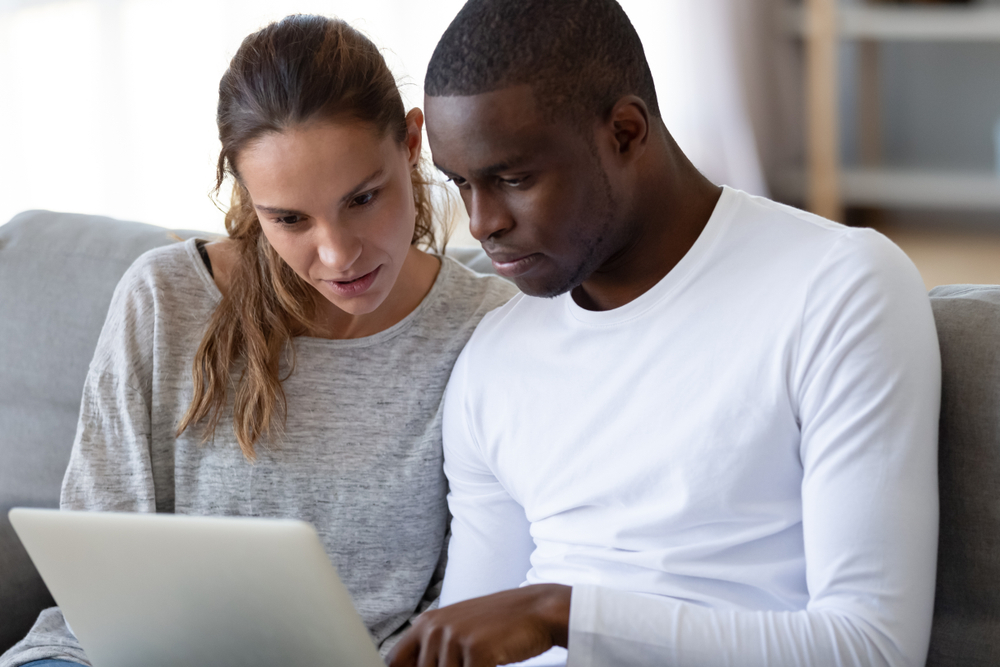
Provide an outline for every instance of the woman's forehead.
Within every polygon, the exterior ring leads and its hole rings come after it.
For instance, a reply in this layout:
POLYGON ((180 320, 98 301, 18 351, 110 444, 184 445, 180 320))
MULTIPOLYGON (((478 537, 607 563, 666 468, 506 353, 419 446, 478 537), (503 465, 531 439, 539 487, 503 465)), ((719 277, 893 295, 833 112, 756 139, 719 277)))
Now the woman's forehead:
POLYGON ((239 171, 246 179, 248 170, 264 168, 268 170, 281 169, 305 174, 318 169, 337 172, 369 171, 374 164, 383 162, 397 150, 393 139, 378 132, 370 124, 359 122, 340 122, 322 121, 295 125, 279 131, 266 133, 250 144, 241 152, 237 159, 239 171))
POLYGON ((357 188, 360 184, 394 172, 394 160, 405 162, 406 156, 391 136, 382 136, 368 124, 357 122, 321 122, 301 125, 266 134, 245 149, 238 158, 237 165, 243 183, 257 203, 286 207, 289 201, 303 202, 339 198, 357 188))

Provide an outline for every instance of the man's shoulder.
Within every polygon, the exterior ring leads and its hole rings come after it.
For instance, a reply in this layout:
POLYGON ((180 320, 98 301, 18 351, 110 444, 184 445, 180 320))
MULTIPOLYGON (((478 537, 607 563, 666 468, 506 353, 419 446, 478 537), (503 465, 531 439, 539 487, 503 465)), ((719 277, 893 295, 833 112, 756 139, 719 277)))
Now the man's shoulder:
POLYGON ((835 264, 848 271, 867 272, 881 267, 893 271, 901 270, 910 271, 912 264, 901 250, 889 239, 874 229, 847 226, 800 209, 765 198, 734 191, 733 223, 730 228, 730 244, 744 252, 757 253, 764 267, 769 271, 778 271, 782 268, 799 272, 800 278, 817 277, 835 264))
POLYGON ((517 290, 514 295, 485 315, 477 329, 477 335, 481 337, 509 335, 516 331, 536 328, 540 326, 550 326, 557 313, 564 307, 562 301, 570 296, 566 294, 553 298, 532 297, 517 290))
POLYGON ((558 326, 558 314, 563 308, 561 301, 569 295, 563 295, 554 299, 532 297, 516 291, 514 295, 486 313, 478 323, 462 354, 466 363, 472 363, 477 366, 487 363, 509 364, 515 359, 524 359, 530 352, 541 337, 548 337, 558 326))
POLYGON ((745 195, 741 223, 736 225, 734 248, 751 245, 759 256, 755 266, 757 279, 740 282, 736 299, 752 300, 755 296, 771 308, 768 317, 775 318, 777 313, 785 313, 812 331, 818 340, 833 330, 861 326, 865 321, 877 326, 889 313, 905 307, 913 318, 926 317, 930 311, 924 282, 912 261, 895 243, 875 229, 842 225, 807 212, 764 199, 745 195))
POLYGON ((852 228, 801 209, 760 196, 756 196, 737 190, 730 190, 730 204, 733 214, 735 231, 742 229, 754 233, 784 239, 787 245, 814 240, 828 243, 852 228))

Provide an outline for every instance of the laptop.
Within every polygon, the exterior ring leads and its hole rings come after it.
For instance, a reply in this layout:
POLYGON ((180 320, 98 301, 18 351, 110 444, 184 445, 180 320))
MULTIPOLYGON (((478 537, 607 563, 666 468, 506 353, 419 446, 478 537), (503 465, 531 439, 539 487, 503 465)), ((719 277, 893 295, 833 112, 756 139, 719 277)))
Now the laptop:
POLYGON ((191 516, 164 514, 84 512, 17 508, 9 512, 10 521, 90 660, 98 667, 171 667, 199 665, 218 667, 314 667, 318 666, 385 667, 376 648, 312 526, 299 520, 191 516))

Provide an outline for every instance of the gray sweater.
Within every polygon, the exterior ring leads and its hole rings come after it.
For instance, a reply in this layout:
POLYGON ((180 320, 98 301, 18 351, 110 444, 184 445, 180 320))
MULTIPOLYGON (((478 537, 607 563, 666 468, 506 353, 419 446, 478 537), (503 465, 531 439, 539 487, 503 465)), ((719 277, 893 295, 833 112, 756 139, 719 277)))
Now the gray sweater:
MULTIPOLYGON (((283 385, 288 405, 286 426, 281 437, 257 445, 257 463, 246 462, 233 435, 230 410, 208 444, 200 444, 201 432, 196 427, 175 438, 174 432, 192 397, 192 360, 220 294, 191 240, 147 252, 127 271, 117 288, 85 384, 77 434, 62 489, 61 507, 71 509, 298 518, 313 524, 375 642, 386 651, 412 618, 436 598, 447 525, 446 480, 441 469, 441 398, 454 361, 483 315, 507 301, 517 290, 501 278, 478 275, 447 257, 429 294, 413 312, 393 327, 370 337, 347 340, 294 338, 295 367, 283 385)), ((58 658, 90 663, 56 607, 43 612, 27 637, 0 657, 0 667, 13 667, 37 659, 58 658)))

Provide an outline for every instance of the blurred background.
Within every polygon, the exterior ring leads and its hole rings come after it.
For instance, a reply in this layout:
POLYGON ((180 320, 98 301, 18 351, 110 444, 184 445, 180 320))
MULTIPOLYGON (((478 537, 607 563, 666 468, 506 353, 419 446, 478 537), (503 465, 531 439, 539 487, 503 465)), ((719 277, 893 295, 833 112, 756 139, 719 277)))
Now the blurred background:
MULTIPOLYGON (((644 42, 667 126, 698 167, 712 180, 808 209, 845 223, 875 227, 897 242, 917 264, 928 286, 962 282, 1000 283, 1000 2, 866 2, 859 0, 620 0, 644 42)), ((401 84, 408 106, 421 106, 423 74, 437 39, 463 3, 459 0, 0 0, 0 225, 19 211, 35 208, 107 215, 172 227, 222 232, 222 214, 210 197, 218 146, 214 118, 218 80, 243 37, 270 21, 295 12, 336 15, 359 27, 381 46, 401 84)), ((457 220, 453 244, 472 244, 464 220, 457 220)))

